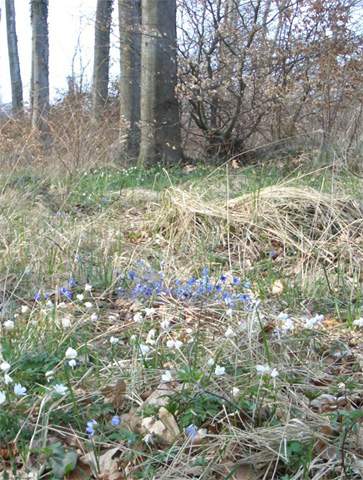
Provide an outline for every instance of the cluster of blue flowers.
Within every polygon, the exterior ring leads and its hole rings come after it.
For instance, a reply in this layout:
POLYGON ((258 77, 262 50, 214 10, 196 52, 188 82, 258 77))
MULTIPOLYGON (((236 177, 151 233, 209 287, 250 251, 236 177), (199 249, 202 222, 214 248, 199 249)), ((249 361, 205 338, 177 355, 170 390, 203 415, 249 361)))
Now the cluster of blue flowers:
POLYGON ((228 308, 234 308, 242 304, 246 307, 250 307, 253 303, 253 299, 249 290, 252 287, 248 281, 243 282, 237 277, 233 277, 229 280, 226 275, 222 275, 217 279, 212 278, 207 267, 203 269, 199 277, 192 277, 184 281, 176 279, 167 285, 162 272, 158 272, 142 265, 142 269, 129 271, 126 276, 122 280, 122 285, 116 290, 119 297, 145 300, 163 297, 170 297, 178 300, 199 303, 207 300, 222 304, 228 308))
MULTIPOLYGON (((61 287, 58 289, 58 293, 59 297, 64 299, 67 300, 72 300, 73 296, 73 293, 71 289, 77 285, 77 283, 75 279, 71 277, 68 281, 66 286, 61 287)), ((34 300, 38 302, 42 300, 47 300, 51 297, 52 293, 46 292, 43 293, 40 289, 35 293, 34 297, 34 300)))
MULTIPOLYGON (((86 422, 86 432, 89 438, 93 438, 96 433, 96 427, 98 423, 95 419, 92 419, 86 422)), ((120 425, 121 423, 121 417, 117 415, 116 415, 112 417, 110 424, 115 427, 120 425)))
MULTIPOLYGON (((250 292, 251 284, 247 281, 242 282, 240 278, 236 277, 229 278, 224 274, 216 279, 210 275, 209 269, 206 266, 202 271, 199 277, 192 277, 184 281, 177 278, 170 282, 166 283, 163 272, 154 270, 146 266, 145 262, 138 262, 135 270, 131 270, 120 279, 120 285, 116 291, 117 295, 122 298, 132 299, 147 300, 167 297, 183 301, 194 303, 199 303, 207 301, 223 305, 227 308, 236 308, 242 305, 247 309, 251 308, 255 304, 250 292)), ((70 278, 67 285, 59 288, 58 293, 59 297, 65 300, 72 300, 73 296, 72 289, 78 285, 74 278, 70 278)), ((47 300, 51 294, 38 291, 33 298, 37 301, 47 300)))

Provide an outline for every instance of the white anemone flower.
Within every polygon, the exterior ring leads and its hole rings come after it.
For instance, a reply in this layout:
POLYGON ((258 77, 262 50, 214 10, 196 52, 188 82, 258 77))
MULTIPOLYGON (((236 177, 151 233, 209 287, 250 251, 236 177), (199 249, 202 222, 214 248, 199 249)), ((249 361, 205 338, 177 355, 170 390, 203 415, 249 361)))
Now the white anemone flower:
POLYGON ((215 370, 214 372, 216 376, 221 376, 225 375, 225 367, 224 367, 217 365, 216 364, 215 370))

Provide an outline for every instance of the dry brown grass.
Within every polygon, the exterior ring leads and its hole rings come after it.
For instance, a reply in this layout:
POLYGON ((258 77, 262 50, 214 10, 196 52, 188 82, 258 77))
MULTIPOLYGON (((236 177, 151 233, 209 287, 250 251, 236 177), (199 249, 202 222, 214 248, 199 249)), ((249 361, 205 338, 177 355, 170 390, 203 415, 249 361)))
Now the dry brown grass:
POLYGON ((323 192, 307 187, 297 187, 286 184, 279 184, 242 195, 224 202, 204 200, 204 195, 193 190, 186 191, 178 188, 171 188, 165 193, 160 210, 155 221, 155 229, 161 232, 176 249, 186 242, 192 251, 201 240, 212 245, 216 251, 224 250, 230 259, 238 259, 241 267, 246 268, 260 257, 261 253, 267 250, 276 250, 276 254, 286 259, 296 269, 299 264, 301 269, 322 267, 328 269, 334 269, 337 263, 343 260, 350 275, 356 274, 360 276, 363 269, 363 209, 361 204, 352 198, 323 192))

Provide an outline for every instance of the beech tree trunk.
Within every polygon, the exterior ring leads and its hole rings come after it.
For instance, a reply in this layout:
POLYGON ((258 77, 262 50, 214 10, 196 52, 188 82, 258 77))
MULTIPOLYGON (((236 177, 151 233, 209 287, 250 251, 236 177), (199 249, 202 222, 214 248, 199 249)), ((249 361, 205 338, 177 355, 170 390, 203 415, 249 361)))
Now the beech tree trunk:
POLYGON ((49 47, 48 24, 48 0, 31 0, 31 7, 32 37, 32 83, 31 87, 32 109, 32 126, 40 131, 44 138, 49 136, 48 122, 47 122, 49 110, 49 47))
POLYGON ((14 0, 6 0, 5 4, 6 12, 7 37, 9 62, 11 82, 12 100, 12 110, 14 114, 21 113, 23 108, 23 91, 18 51, 18 44, 16 30, 16 22, 14 0))
POLYGON ((93 74, 92 105, 94 119, 99 119, 102 115, 108 96, 109 70, 110 37, 112 14, 112 8, 113 0, 97 0, 97 5, 95 27, 94 61, 93 74))
POLYGON ((175 92, 177 77, 176 46, 176 0, 142 0, 142 32, 141 77, 141 139, 139 161, 141 165, 151 164, 158 162, 165 164, 172 164, 180 160, 181 155, 180 138, 180 127, 179 110, 175 92))
POLYGON ((139 126, 140 118, 140 86, 141 64, 141 0, 119 0, 119 24, 120 46, 120 107, 121 125, 127 123, 127 129, 126 133, 121 127, 120 133, 124 146, 121 150, 121 154, 127 157, 136 158, 139 152, 140 132, 139 126))

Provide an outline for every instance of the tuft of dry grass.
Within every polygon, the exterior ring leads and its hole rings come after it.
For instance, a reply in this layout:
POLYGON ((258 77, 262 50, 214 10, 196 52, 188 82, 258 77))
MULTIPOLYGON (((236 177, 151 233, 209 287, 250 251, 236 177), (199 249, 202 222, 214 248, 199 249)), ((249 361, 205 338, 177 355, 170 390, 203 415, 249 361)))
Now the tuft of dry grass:
POLYGON ((204 195, 194 190, 187 191, 179 188, 172 188, 166 191, 160 209, 154 222, 154 229, 160 232, 176 248, 185 243, 192 249, 201 241, 211 243, 216 251, 223 250, 227 253, 231 264, 231 258, 238 259, 243 270, 260 257, 260 253, 268 248, 283 256, 306 270, 322 265, 327 269, 334 269, 337 262, 344 258, 349 274, 356 272, 360 277, 363 270, 363 206, 352 198, 319 191, 309 187, 297 187, 286 184, 277 184, 251 193, 247 193, 223 202, 204 199, 204 195))

